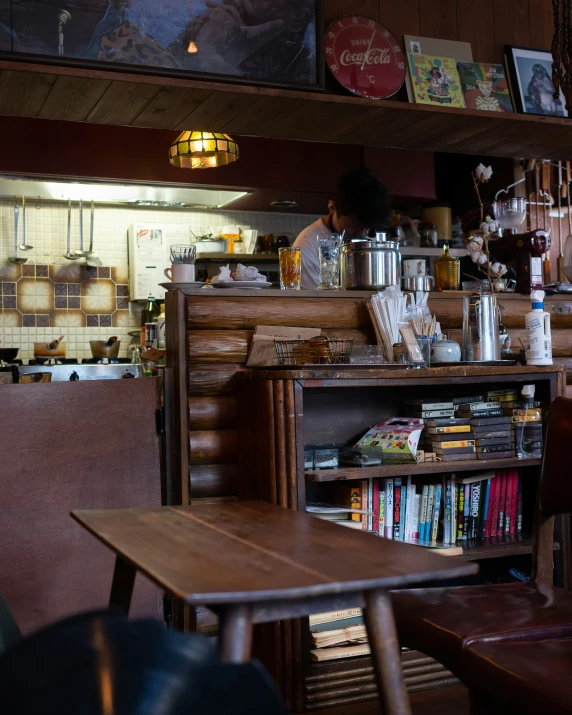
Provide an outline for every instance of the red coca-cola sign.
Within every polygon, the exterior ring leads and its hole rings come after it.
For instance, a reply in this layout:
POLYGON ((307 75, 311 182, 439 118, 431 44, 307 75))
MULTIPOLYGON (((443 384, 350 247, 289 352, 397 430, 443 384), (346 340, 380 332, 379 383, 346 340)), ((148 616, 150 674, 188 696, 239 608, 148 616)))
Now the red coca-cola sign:
POLYGON ((329 68, 339 82, 350 91, 360 96, 375 99, 383 99, 391 96, 397 92, 404 82, 406 70, 406 62, 404 52, 394 35, 381 24, 367 17, 351 15, 342 17, 331 24, 326 34, 325 43, 325 57, 329 68))

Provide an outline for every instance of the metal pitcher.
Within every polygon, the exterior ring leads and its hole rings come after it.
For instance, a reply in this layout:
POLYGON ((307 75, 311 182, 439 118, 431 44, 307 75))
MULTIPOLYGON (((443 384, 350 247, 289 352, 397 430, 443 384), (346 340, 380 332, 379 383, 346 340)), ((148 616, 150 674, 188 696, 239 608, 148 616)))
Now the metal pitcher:
POLYGON ((499 315, 496 295, 476 293, 463 298, 463 361, 497 361, 501 359, 501 351, 499 325, 499 315))

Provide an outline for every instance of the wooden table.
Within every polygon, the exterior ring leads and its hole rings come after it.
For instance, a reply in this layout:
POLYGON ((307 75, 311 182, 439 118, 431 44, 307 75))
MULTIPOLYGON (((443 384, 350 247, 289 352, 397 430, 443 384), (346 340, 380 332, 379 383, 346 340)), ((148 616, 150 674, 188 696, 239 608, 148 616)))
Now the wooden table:
POLYGON ((189 605, 209 607, 219 615, 219 646, 222 659, 231 662, 246 662, 250 657, 253 625, 307 616, 313 613, 357 607, 363 608, 374 667, 384 710, 388 715, 409 714, 410 710, 401 670, 399 645, 387 590, 437 580, 467 576, 477 572, 477 565, 450 557, 444 557, 422 548, 380 538, 263 502, 222 502, 197 506, 118 510, 75 510, 72 517, 117 554, 110 603, 128 612, 136 571, 140 571, 161 587, 189 605))

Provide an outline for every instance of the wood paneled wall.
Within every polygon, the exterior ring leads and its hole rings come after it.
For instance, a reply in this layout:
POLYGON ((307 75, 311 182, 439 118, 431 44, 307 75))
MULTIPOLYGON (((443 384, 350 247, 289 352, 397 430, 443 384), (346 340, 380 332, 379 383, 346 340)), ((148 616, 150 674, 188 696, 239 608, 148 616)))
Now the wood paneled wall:
POLYGON ((549 50, 552 37, 552 8, 550 0, 325 0, 325 18, 327 24, 343 14, 362 14, 378 20, 388 27, 401 41, 404 34, 408 34, 471 42, 473 55, 475 61, 502 63, 505 43, 549 50))

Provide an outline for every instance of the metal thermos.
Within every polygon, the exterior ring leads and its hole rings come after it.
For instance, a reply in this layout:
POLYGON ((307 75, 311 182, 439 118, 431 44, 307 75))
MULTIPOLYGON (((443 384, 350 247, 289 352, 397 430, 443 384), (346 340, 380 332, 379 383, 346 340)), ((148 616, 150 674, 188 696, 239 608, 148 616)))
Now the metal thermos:
POLYGON ((463 361, 497 361, 501 359, 501 351, 499 325, 499 315, 496 295, 476 293, 463 298, 463 361))
POLYGON ((386 234, 378 232, 375 239, 354 239, 344 242, 342 251, 341 270, 341 282, 345 289, 370 290, 378 290, 390 286, 399 285, 401 269, 401 256, 398 243, 386 240, 386 234))

